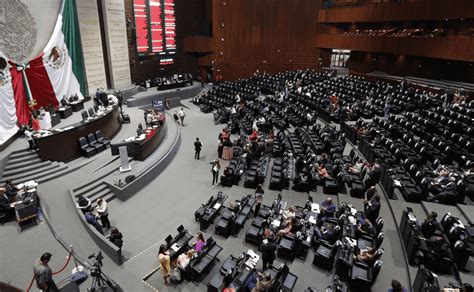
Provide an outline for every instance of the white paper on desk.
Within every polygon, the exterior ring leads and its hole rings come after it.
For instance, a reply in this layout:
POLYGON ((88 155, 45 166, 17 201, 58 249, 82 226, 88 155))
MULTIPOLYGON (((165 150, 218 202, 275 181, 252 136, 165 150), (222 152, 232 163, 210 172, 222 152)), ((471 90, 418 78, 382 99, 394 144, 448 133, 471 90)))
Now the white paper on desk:
POLYGON ((314 216, 310 216, 309 221, 308 219, 309 223, 314 224, 316 224, 316 218, 315 220, 314 216))
POLYGON ((220 208, 222 204, 221 203, 217 203, 212 207, 217 210, 218 209, 220 208))
POLYGON ((357 213, 357 209, 350 207, 350 211, 352 215, 355 215, 357 213))
POLYGON ((320 213, 319 204, 315 203, 312 203, 311 206, 312 212, 316 213, 320 213))
POLYGON ((347 243, 348 241, 351 246, 355 246, 357 245, 357 241, 356 240, 349 237, 346 237, 347 243))
POLYGON ((348 218, 350 223, 353 225, 357 224, 356 223, 356 218, 353 216, 349 216, 348 218))
POLYGON ((179 249, 180 248, 178 244, 176 243, 172 245, 171 248, 173 251, 177 252, 179 249))

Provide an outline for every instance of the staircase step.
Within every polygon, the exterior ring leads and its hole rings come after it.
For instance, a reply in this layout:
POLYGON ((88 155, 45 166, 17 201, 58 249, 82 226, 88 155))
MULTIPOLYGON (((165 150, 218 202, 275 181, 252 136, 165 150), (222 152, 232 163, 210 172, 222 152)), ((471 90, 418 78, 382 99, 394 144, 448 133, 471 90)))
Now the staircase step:
POLYGON ((94 189, 90 190, 87 192, 77 192, 75 196, 82 195, 88 198, 92 197, 97 193, 99 193, 109 188, 108 187, 105 183, 102 182, 101 184, 97 185, 94 189))
POLYGON ((53 163, 45 167, 41 167, 39 168, 34 166, 29 169, 22 172, 18 174, 12 175, 4 175, 2 179, 4 181, 8 179, 10 179, 14 182, 19 181, 25 181, 24 179, 28 177, 33 177, 37 175, 60 167, 60 164, 56 162, 53 163))
POLYGON ((61 166, 56 172, 49 173, 37 179, 37 181, 39 184, 47 182, 62 176, 66 175, 66 174, 71 172, 68 167, 67 165, 61 163, 60 162, 61 166))
POLYGON ((44 183, 46 180, 44 178, 54 174, 54 178, 56 178, 63 175, 63 171, 68 169, 68 165, 59 165, 59 167, 56 167, 47 171, 42 172, 37 174, 26 177, 20 181, 15 182, 19 183, 31 180, 35 180, 39 183, 44 183))
POLYGON ((9 157, 9 159, 16 159, 22 157, 38 157, 38 153, 34 151, 26 150, 21 150, 23 151, 16 152, 12 152, 9 157))
POLYGON ((35 169, 44 168, 51 165, 53 162, 48 160, 41 163, 36 166, 28 165, 21 168, 11 169, 13 170, 6 171, 3 173, 3 177, 7 177, 26 172, 30 170, 34 167, 35 169))
POLYGON ((37 155, 35 156, 25 156, 13 158, 9 157, 8 161, 7 162, 7 166, 11 164, 21 163, 23 162, 27 162, 31 163, 33 161, 41 161, 40 157, 37 155))
POLYGON ((91 183, 87 183, 78 187, 74 189, 73 190, 76 196, 81 195, 83 195, 98 188, 103 182, 102 180, 98 180, 98 181, 91 183))
POLYGON ((99 192, 96 192, 92 194, 91 193, 89 197, 88 195, 88 199, 90 199, 94 204, 95 205, 96 200, 100 198, 102 198, 111 193, 113 192, 106 186, 107 187, 99 192))
POLYGON ((34 165, 32 164, 37 164, 42 162, 40 158, 39 157, 37 158, 33 158, 23 162, 13 162, 9 160, 7 163, 6 167, 4 169, 5 173, 6 172, 13 169, 21 168, 27 166, 34 165))
POLYGON ((115 198, 115 193, 113 193, 112 191, 101 199, 105 200, 107 203, 111 201, 115 198))

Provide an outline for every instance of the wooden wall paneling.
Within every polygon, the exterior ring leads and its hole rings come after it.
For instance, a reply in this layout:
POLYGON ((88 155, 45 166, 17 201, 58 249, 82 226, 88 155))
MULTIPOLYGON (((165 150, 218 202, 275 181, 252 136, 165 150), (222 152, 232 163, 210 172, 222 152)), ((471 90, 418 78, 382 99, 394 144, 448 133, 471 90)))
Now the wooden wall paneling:
POLYGON ((378 5, 363 5, 347 7, 336 7, 328 9, 320 9, 317 19, 321 22, 377 22, 402 21, 412 21, 435 20, 470 18, 474 18, 474 6, 472 0, 452 0, 448 1, 442 0, 425 1, 408 3, 389 3, 378 5))
POLYGON ((466 61, 474 61, 474 38, 460 37, 435 37, 431 38, 419 37, 396 37, 374 36, 354 36, 322 34, 316 37, 316 46, 322 48, 334 48, 347 49, 359 51, 387 53, 393 53, 443 59, 466 61))

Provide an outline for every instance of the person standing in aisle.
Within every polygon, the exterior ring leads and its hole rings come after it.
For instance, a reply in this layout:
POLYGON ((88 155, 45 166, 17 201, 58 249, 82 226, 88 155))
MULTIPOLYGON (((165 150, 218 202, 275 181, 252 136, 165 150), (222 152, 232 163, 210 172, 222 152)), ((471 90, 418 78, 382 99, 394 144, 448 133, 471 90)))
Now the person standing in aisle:
POLYGON ((194 158, 199 160, 200 159, 200 155, 201 149, 203 145, 200 141, 198 137, 196 137, 196 141, 194 143, 195 152, 195 156, 194 158))
POLYGON ((34 266, 34 276, 37 286, 40 290, 48 292, 52 292, 59 291, 52 277, 52 271, 48 264, 52 257, 51 253, 45 252, 40 258, 35 261, 34 266))
POLYGON ((107 202, 101 199, 98 199, 97 202, 97 206, 95 207, 96 211, 100 218, 103 226, 104 228, 109 229, 111 228, 110 222, 108 218, 108 209, 107 202))
POLYGON ((182 107, 178 113, 179 118, 180 120, 181 126, 185 127, 184 126, 184 119, 186 115, 183 108, 182 107))
POLYGON ((261 185, 259 184, 256 189, 255 192, 256 202, 255 206, 254 217, 257 217, 263 200, 264 190, 263 190, 261 185))
POLYGON ((220 163, 218 159, 217 159, 210 163, 211 164, 212 164, 211 172, 213 176, 213 178, 212 185, 214 189, 215 187, 215 185, 218 184, 219 173, 220 169, 220 163))

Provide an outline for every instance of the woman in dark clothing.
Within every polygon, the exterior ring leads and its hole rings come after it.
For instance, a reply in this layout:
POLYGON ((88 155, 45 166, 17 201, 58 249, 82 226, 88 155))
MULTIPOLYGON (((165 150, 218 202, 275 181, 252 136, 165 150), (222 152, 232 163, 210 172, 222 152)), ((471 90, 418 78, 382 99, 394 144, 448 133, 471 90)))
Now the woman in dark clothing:
POLYGON ((122 247, 123 243, 123 237, 120 231, 115 227, 111 228, 111 233, 109 237, 109 240, 115 245, 120 248, 122 247))
POLYGON ((211 164, 212 164, 211 172, 213 176, 213 178, 212 185, 214 189, 215 187, 215 186, 218 182, 220 167, 220 163, 218 159, 217 159, 210 163, 211 164))

